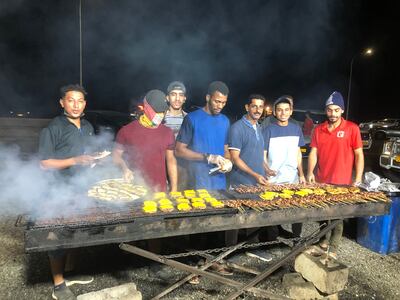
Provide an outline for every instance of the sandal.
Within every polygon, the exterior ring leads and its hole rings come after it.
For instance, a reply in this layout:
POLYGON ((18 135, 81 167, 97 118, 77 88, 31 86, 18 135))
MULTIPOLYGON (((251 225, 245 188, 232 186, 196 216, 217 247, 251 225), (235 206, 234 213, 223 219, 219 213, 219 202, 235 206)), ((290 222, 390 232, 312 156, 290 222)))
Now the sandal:
POLYGON ((230 268, 229 268, 222 264, 217 263, 213 263, 210 268, 211 270, 216 272, 220 274, 225 276, 229 276, 233 275, 233 270, 230 268))
POLYGON ((324 242, 323 242, 318 245, 323 251, 327 251, 329 246, 330 245, 324 242))
POLYGON ((335 260, 339 259, 338 258, 338 256, 336 252, 329 252, 329 257, 335 260))
POLYGON ((200 277, 197 275, 193 276, 190 280, 187 281, 191 284, 194 285, 198 285, 200 282, 200 277))
POLYGON ((316 257, 322 256, 325 252, 321 247, 315 245, 310 248, 309 249, 309 254, 316 257))

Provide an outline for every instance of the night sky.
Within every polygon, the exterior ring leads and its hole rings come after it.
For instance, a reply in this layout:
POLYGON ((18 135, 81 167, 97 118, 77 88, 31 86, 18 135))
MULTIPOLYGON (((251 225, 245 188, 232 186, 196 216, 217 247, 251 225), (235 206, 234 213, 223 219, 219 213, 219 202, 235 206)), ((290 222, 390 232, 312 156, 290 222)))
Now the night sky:
MULTIPOLYGON (((173 1, 157 0, 140 1, 128 0, 82 0, 83 66, 83 84, 88 92, 88 109, 104 109, 128 111, 130 102, 139 101, 148 90, 156 88, 165 91, 169 81, 182 80, 188 89, 188 105, 203 105, 208 84, 217 79, 227 83, 231 91, 225 113, 232 115, 241 115, 246 97, 252 93, 262 93, 271 101, 283 94, 294 95, 296 108, 323 109, 324 102, 333 90, 340 91, 347 98, 350 62, 354 56, 352 89, 349 119, 359 122, 382 117, 400 117, 398 95, 400 54, 395 42, 399 36, 400 20, 395 1, 291 1, 177 0, 173 1), (376 52, 371 58, 358 55, 365 47, 374 47, 376 52)), ((79 0, 0 0, 0 60, 1 116, 11 111, 20 112, 30 111, 32 116, 55 116, 59 111, 58 88, 67 83, 78 83, 80 79, 79 22, 79 0)))

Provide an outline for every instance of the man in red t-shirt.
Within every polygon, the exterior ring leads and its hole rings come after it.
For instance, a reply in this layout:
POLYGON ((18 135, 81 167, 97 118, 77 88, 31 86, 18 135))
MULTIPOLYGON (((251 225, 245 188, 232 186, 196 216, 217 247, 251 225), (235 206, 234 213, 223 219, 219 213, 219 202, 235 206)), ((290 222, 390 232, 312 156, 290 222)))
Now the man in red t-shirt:
MULTIPOLYGON (((362 142, 359 127, 355 124, 342 118, 344 110, 344 103, 342 95, 338 92, 333 92, 326 102, 326 112, 328 120, 314 129, 310 146, 311 148, 308 160, 308 171, 307 180, 311 183, 317 182, 344 185, 357 185, 361 183, 364 166, 364 159, 362 147, 362 142), (352 178, 353 166, 355 171, 354 181, 352 178), (314 175, 314 170, 317 165, 316 179, 314 175)), ((327 249, 330 245, 330 250, 333 257, 337 257, 336 252, 343 230, 343 221, 339 225, 334 228, 332 234, 328 234, 320 243, 320 248, 327 249)))
POLYGON ((308 110, 305 114, 305 120, 303 124, 303 133, 304 137, 310 137, 312 133, 312 131, 314 127, 314 123, 310 115, 310 113, 308 110))
POLYGON ((118 133, 116 139, 116 145, 113 151, 113 158, 115 163, 122 169, 125 180, 130 181, 134 180, 134 171, 136 176, 135 180, 139 177, 154 191, 167 191, 167 172, 168 170, 169 186, 171 191, 177 191, 177 163, 174 154, 175 137, 172 130, 161 123, 168 108, 165 94, 158 90, 151 90, 146 95, 144 99, 144 114, 140 118, 121 128, 118 133))

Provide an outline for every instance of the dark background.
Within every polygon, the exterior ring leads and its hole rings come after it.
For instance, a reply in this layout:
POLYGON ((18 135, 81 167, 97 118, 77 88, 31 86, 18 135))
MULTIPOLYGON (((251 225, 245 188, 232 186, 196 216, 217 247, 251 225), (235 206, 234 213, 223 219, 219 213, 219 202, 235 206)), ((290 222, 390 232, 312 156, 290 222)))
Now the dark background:
MULTIPOLYGON (((387 116, 398 117, 399 53, 395 40, 399 37, 399 21, 396 1, 333 1, 315 0, 311 1, 211 0, 151 0, 147 1, 119 0, 82 0, 83 66, 83 84, 88 92, 88 108, 128 111, 130 102, 138 102, 149 89, 157 88, 165 91, 169 81, 180 80, 187 84, 189 105, 203 105, 208 84, 215 80, 225 81, 231 90, 225 113, 232 115, 241 115, 246 97, 252 93, 263 93, 270 101, 283 94, 294 95, 296 108, 320 109, 332 91, 338 90, 347 98, 350 64, 354 56, 352 89, 349 119, 359 122, 387 116), (371 58, 359 55, 365 47, 374 47, 376 52, 371 58)), ((32 116, 54 116, 59 112, 58 89, 64 84, 80 82, 79 63, 79 0, 0 0, 0 114, 30 111, 32 116)))

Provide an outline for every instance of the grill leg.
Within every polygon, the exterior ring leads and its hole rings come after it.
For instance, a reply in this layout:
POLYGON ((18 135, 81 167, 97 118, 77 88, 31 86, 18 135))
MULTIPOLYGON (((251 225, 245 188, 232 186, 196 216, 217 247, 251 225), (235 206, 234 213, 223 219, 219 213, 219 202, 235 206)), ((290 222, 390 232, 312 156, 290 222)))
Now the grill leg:
MULTIPOLYGON (((242 242, 229 250, 220 254, 211 261, 207 263, 200 268, 193 267, 170 259, 167 259, 153 253, 128 244, 121 243, 119 247, 123 250, 167 265, 178 269, 187 272, 192 273, 179 281, 156 296, 151 299, 159 299, 173 290, 180 286, 184 283, 189 280, 196 275, 200 275, 217 281, 228 285, 233 287, 237 287, 241 283, 216 274, 204 271, 206 269, 212 265, 213 263, 218 261, 236 250, 246 242, 242 242)), ((280 297, 272 294, 265 290, 257 288, 251 287, 246 290, 252 293, 258 297, 269 299, 288 299, 285 297, 280 297)))
POLYGON ((263 272, 246 284, 242 285, 238 287, 237 291, 234 292, 227 296, 226 300, 231 300, 235 299, 243 293, 243 291, 247 290, 251 287, 253 287, 272 273, 280 267, 287 261, 291 259, 303 251, 309 246, 314 243, 318 241, 320 237, 324 236, 327 232, 336 226, 342 220, 334 220, 315 235, 309 239, 297 245, 293 248, 291 252, 290 252, 281 259, 276 262, 269 268, 268 268, 263 272))

